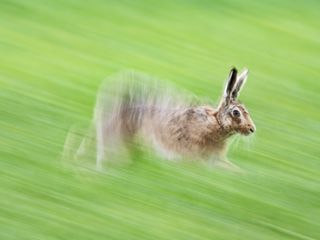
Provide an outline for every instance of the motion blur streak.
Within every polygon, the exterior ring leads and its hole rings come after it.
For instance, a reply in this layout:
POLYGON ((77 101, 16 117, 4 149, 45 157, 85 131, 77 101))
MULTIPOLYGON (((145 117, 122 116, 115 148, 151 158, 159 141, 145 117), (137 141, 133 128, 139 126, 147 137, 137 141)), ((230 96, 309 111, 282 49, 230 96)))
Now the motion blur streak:
POLYGON ((138 147, 146 147, 146 144, 155 150, 160 150, 159 154, 168 159, 174 158, 169 156, 169 149, 162 146, 164 140, 166 144, 170 139, 166 139, 165 132, 172 133, 169 129, 173 116, 186 111, 190 107, 200 103, 193 94, 178 90, 168 84, 164 84, 156 78, 134 70, 128 70, 112 75, 102 82, 100 89, 98 91, 96 103, 94 107, 92 123, 90 127, 84 134, 83 139, 78 139, 81 134, 81 129, 76 125, 71 128, 67 135, 62 158, 63 162, 72 160, 79 163, 84 162, 96 161, 96 169, 101 171, 103 162, 110 164, 114 161, 119 164, 124 160, 130 160, 136 153, 134 149, 141 143, 144 144, 138 147))
POLYGON ((0 160, 0 239, 236 239, 320 239, 320 160, 320 143, 319 46, 320 42, 319 1, 207 1, 132 1, 20 0, 2 0, 0 4, 0 160), (197 165, 161 161, 152 153, 137 147, 133 163, 101 172, 92 171, 87 164, 65 164, 60 161, 65 140, 71 126, 76 123, 75 137, 70 137, 70 146, 75 146, 84 135, 90 123, 97 93, 102 79, 124 69, 135 69, 171 81, 174 85, 215 102, 222 92, 221 81, 232 65, 250 68, 250 78, 240 98, 247 105, 258 129, 252 145, 248 150, 244 141, 231 145, 229 158, 247 172, 242 175, 209 169, 197 165))

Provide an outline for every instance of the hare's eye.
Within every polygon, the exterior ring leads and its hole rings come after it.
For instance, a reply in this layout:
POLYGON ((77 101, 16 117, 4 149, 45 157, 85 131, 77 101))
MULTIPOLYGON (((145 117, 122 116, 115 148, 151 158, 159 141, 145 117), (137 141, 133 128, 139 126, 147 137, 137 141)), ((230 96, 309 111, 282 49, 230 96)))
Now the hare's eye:
POLYGON ((235 110, 232 111, 232 115, 235 117, 240 117, 240 111, 235 109, 235 110))

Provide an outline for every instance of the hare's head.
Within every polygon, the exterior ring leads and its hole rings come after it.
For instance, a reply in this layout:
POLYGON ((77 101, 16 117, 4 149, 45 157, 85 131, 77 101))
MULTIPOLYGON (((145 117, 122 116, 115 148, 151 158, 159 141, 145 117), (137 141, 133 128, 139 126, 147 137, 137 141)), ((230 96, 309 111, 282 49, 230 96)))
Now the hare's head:
POLYGON ((218 109, 218 113, 219 123, 223 129, 227 130, 231 133, 239 133, 244 135, 248 135, 252 133, 256 130, 255 126, 250 116, 248 111, 244 105, 238 101, 238 97, 241 90, 245 83, 248 76, 248 70, 244 69, 238 76, 236 68, 232 68, 230 72, 228 80, 225 87, 224 94, 222 98, 218 109))

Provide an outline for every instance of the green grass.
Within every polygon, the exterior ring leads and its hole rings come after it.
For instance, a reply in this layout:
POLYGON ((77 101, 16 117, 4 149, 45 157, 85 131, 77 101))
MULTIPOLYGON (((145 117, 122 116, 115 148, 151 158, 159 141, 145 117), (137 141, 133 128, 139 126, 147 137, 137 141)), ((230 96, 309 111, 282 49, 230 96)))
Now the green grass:
POLYGON ((320 79, 320 40, 319 1, 313 1, 158 1, 46 0, 1 0, 0 6, 0 239, 233 239, 320 239, 320 124, 320 79), (222 85, 231 65, 250 68, 251 74, 240 98, 248 107, 257 126, 257 132, 249 146, 245 141, 232 145, 228 157, 246 171, 246 176, 220 171, 212 171, 201 166, 164 162, 147 154, 143 157, 137 156, 133 164, 104 173, 75 171, 72 167, 64 167, 60 159, 66 134, 73 124, 87 125, 91 117, 97 89, 105 77, 125 69, 136 69, 169 81, 200 96, 216 100, 221 92, 222 85))

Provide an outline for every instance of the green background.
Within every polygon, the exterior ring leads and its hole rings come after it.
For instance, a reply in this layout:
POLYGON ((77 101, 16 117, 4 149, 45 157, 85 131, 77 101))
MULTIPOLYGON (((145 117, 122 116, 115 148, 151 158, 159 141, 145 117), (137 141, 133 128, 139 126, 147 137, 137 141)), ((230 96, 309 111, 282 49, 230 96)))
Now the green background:
POLYGON ((0 239, 221 239, 320 239, 320 156, 319 93, 320 40, 319 1, 106 1, 54 0, 50 1, 30 0, 0 0, 0 7, 0 239), (250 68, 250 76, 240 98, 247 106, 257 126, 257 132, 252 139, 233 142, 229 152, 229 158, 247 172, 244 174, 233 174, 228 172, 208 169, 203 166, 165 162, 152 155, 136 156, 134 163, 102 173, 65 166, 61 161, 61 153, 68 130, 73 124, 87 125, 91 118, 97 89, 105 77, 125 69, 136 69, 169 81, 202 97, 217 100, 221 92, 223 83, 231 66, 250 68))

